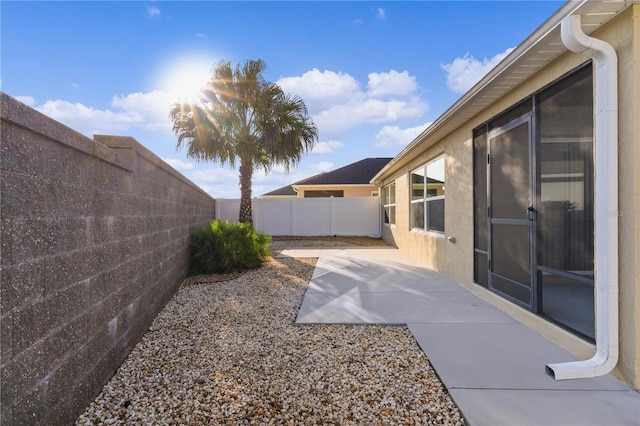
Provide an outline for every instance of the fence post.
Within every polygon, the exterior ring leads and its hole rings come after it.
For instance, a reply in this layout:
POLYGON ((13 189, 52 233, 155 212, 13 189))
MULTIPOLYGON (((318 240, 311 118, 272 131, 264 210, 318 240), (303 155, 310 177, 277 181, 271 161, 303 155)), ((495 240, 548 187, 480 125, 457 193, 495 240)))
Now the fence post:
POLYGON ((297 211, 296 206, 297 208, 297 198, 292 198, 292 204, 291 225, 291 236, 296 235, 297 227, 297 211))
POLYGON ((330 196, 329 205, 330 214, 329 215, 329 223, 330 235, 336 235, 336 232, 334 228, 335 218, 335 211, 334 196, 330 196))

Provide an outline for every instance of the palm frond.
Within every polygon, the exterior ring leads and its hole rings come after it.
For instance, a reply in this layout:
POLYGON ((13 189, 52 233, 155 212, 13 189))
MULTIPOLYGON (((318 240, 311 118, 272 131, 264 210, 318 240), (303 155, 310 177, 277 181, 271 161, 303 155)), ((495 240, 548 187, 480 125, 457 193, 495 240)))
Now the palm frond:
POLYGON ((287 171, 300 162, 302 154, 311 150, 318 140, 318 130, 309 115, 305 104, 298 96, 285 94, 278 84, 267 82, 262 75, 267 69, 266 63, 260 59, 246 61, 233 67, 229 61, 221 60, 213 66, 211 77, 197 102, 191 103, 177 103, 172 106, 169 114, 173 124, 173 130, 178 139, 177 148, 186 147, 188 156, 199 161, 213 161, 234 166, 238 161, 240 165, 241 192, 244 199, 251 194, 251 178, 254 166, 268 171, 275 165, 282 165, 287 171))

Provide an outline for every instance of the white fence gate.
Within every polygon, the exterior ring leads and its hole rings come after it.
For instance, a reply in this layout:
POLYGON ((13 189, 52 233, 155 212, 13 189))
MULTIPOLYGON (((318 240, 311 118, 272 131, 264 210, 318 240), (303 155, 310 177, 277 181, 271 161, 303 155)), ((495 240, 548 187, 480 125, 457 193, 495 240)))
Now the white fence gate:
MULTIPOLYGON (((378 197, 354 197, 340 198, 331 197, 327 198, 252 198, 253 226, 260 232, 277 236, 362 236, 379 237, 381 228, 381 209, 378 197)), ((216 204, 216 218, 233 221, 238 221, 240 200, 236 199, 217 199, 216 204)))

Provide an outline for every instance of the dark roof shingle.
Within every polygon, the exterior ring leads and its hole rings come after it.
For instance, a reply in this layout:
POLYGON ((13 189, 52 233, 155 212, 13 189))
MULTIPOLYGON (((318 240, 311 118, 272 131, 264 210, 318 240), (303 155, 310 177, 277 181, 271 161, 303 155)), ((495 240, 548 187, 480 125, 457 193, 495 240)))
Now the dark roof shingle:
POLYGON ((295 196, 297 195, 295 191, 293 190, 292 185, 287 185, 285 186, 277 189, 267 193, 266 193, 261 196, 295 196))
POLYGON ((313 176, 264 194, 262 196, 296 196, 297 194, 293 189, 292 185, 340 185, 369 184, 371 179, 393 158, 366 158, 357 162, 347 165, 333 171, 323 173, 313 176))
POLYGON ((324 173, 297 182, 292 185, 339 185, 362 184, 369 184, 371 179, 393 158, 366 158, 359 161, 342 167, 333 171, 324 173))

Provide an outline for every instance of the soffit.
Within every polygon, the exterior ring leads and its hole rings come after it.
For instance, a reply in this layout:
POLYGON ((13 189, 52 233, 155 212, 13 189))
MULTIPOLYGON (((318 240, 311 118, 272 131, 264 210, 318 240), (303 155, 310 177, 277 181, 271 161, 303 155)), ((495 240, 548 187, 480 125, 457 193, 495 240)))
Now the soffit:
POLYGON ((410 154, 418 149, 424 150, 467 122, 473 117, 489 106, 565 52, 568 50, 562 42, 560 32, 560 23, 566 16, 581 14, 583 32, 590 34, 623 10, 635 3, 640 3, 640 0, 596 0, 584 1, 569 1, 484 77, 392 160, 373 178, 372 182, 396 170, 411 159, 410 154))

